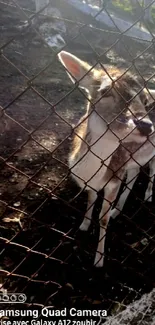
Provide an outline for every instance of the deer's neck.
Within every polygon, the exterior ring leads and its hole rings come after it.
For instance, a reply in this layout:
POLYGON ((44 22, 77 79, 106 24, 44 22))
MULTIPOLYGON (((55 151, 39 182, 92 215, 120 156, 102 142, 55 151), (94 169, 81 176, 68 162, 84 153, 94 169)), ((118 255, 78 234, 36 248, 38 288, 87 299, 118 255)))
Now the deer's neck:
POLYGON ((73 143, 73 149, 70 156, 70 163, 72 162, 78 161, 81 157, 85 157, 86 154, 94 154, 95 160, 104 160, 108 163, 111 156, 118 146, 119 144, 118 139, 108 128, 106 124, 102 119, 96 112, 87 110, 86 114, 79 123, 80 123, 79 127, 75 129, 77 135, 75 135, 73 143))
POLYGON ((116 137, 112 131, 108 128, 107 123, 94 111, 92 111, 88 114, 90 114, 87 125, 87 130, 86 134, 90 134, 89 139, 90 137, 90 140, 89 145, 94 146, 98 142, 103 145, 106 142, 108 142, 112 144, 113 142, 113 147, 118 146, 119 140, 118 142, 118 137, 116 137))

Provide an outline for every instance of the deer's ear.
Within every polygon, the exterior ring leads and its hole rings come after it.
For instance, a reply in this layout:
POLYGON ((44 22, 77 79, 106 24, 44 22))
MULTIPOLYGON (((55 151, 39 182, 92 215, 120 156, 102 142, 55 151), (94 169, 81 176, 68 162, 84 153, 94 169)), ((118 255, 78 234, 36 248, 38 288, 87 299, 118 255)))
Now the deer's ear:
POLYGON ((78 82, 79 82, 79 86, 83 88, 89 89, 89 88, 92 83, 91 79, 93 78, 93 73, 92 69, 89 73, 89 71, 91 68, 91 66, 87 63, 81 60, 75 56, 70 53, 65 51, 61 51, 58 55, 58 57, 63 66, 65 67, 69 76, 73 83, 78 82))

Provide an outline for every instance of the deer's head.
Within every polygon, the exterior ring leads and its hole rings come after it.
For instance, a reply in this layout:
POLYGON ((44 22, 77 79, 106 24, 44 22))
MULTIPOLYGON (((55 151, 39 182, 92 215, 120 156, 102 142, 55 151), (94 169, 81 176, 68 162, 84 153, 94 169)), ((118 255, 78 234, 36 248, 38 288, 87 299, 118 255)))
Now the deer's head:
POLYGON ((89 105, 89 112, 88 122, 93 132, 101 134, 109 131, 119 139, 123 139, 125 141, 130 141, 143 142, 154 130, 153 125, 146 111, 147 96, 138 81, 130 74, 118 69, 110 67, 106 69, 102 66, 94 68, 70 53, 63 51, 58 54, 59 59, 66 69, 66 70, 73 83, 78 83, 78 86, 85 89, 89 95, 88 97, 89 105))

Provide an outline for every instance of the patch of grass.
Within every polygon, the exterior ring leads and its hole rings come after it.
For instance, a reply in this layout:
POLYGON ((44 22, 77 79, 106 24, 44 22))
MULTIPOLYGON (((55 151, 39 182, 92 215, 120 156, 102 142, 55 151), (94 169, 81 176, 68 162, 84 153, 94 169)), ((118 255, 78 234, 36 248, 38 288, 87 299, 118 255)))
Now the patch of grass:
POLYGON ((132 13, 132 8, 131 4, 129 0, 119 1, 121 0, 113 0, 112 3, 113 6, 122 10, 126 12, 128 12, 132 13))
POLYGON ((151 10, 153 20, 155 21, 155 7, 152 7, 152 12, 151 10))
POLYGON ((117 15, 119 17, 123 19, 126 19, 130 21, 133 21, 133 9, 131 5, 130 0, 126 0, 122 1, 118 0, 112 0, 112 2, 109 2, 107 8, 108 11, 112 13, 117 15))
MULTIPOLYGON (((112 2, 108 3, 107 10, 111 11, 113 14, 117 14, 120 18, 130 20, 128 21, 134 22, 136 18, 137 20, 139 15, 140 18, 140 10, 136 8, 133 8, 132 4, 130 0, 122 0, 124 1, 118 0, 112 0, 112 2), (137 14, 136 13, 137 11, 137 14), (137 16, 137 19, 136 17, 137 16)), ((146 28, 148 25, 148 28, 154 32, 155 28, 155 7, 151 7, 151 11, 153 22, 146 22, 146 28)), ((143 8, 143 0, 139 1, 139 2, 143 8)), ((142 24, 144 23, 141 20, 142 24)))

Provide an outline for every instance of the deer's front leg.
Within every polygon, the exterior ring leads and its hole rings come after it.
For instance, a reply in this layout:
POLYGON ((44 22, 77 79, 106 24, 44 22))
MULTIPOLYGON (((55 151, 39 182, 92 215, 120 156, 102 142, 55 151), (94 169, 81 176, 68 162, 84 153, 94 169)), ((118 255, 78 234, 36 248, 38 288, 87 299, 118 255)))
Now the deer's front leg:
POLYGON ((92 218, 92 214, 95 202, 97 198, 97 192, 96 192, 93 190, 89 190, 88 193, 87 210, 85 214, 84 220, 83 221, 81 225, 80 226, 80 230, 85 231, 87 231, 91 223, 92 218))
POLYGON ((126 185, 127 185, 124 190, 119 199, 115 208, 111 210, 110 211, 110 217, 114 218, 113 219, 121 213, 124 207, 126 201, 131 191, 138 176, 140 171, 139 167, 136 168, 127 170, 127 174, 126 185))
POLYGON ((149 163, 149 169, 150 167, 149 175, 149 179, 150 177, 147 189, 145 193, 145 200, 150 202, 152 201, 153 191, 153 185, 155 174, 155 158, 153 158, 149 163))
POLYGON ((95 259, 94 265, 97 267, 102 267, 104 262, 104 250, 105 244, 106 232, 110 217, 110 211, 111 205, 114 201, 115 200, 119 189, 120 183, 121 181, 118 179, 111 179, 108 184, 104 187, 104 199, 99 217, 100 229, 99 240, 96 254, 95 259))

